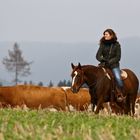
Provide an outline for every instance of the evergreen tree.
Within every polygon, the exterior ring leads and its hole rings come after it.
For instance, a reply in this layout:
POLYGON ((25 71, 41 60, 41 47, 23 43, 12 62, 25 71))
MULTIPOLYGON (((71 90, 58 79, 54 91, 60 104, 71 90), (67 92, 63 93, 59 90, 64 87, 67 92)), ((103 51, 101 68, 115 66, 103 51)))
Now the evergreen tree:
POLYGON ((40 81, 38 84, 39 86, 43 86, 43 82, 40 81))
POLYGON ((10 72, 16 73, 15 74, 15 79, 13 80, 15 83, 16 85, 19 81, 20 83, 19 76, 27 76, 31 74, 30 70, 30 66, 32 63, 33 62, 28 62, 25 60, 24 59, 22 55, 22 51, 20 49, 18 44, 16 42, 13 47, 13 51, 9 50, 8 51, 9 57, 7 57, 3 58, 3 61, 2 61, 5 66, 6 69, 10 72))
POLYGON ((70 80, 66 81, 65 79, 62 81, 60 80, 57 85, 58 86, 60 87, 65 86, 71 86, 71 81, 70 80))
POLYGON ((70 87, 71 85, 71 81, 69 79, 67 82, 67 86, 70 87))
POLYGON ((29 82, 30 85, 33 85, 33 83, 31 79, 29 82))
POLYGON ((63 86, 63 82, 60 80, 57 85, 59 87, 63 86))
POLYGON ((0 82, 0 86, 3 86, 3 84, 4 83, 0 82))
POLYGON ((67 82, 64 78, 63 82, 63 86, 66 86, 67 84, 67 82))
POLYGON ((50 81, 48 87, 53 87, 53 83, 54 82, 50 81))
POLYGON ((27 85, 28 84, 27 81, 24 81, 24 85, 27 85))

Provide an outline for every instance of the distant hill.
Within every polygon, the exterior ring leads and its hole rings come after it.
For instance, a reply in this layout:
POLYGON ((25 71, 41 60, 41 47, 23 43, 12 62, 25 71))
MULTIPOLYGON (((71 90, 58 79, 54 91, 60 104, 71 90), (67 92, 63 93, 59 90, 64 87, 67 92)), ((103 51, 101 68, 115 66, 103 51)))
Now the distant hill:
MULTIPOLYGON (((82 65, 86 64, 97 65, 98 63, 95 56, 98 48, 98 42, 92 43, 58 43, 36 42, 18 42, 25 58, 26 60, 30 61, 34 61, 34 62, 31 67, 32 74, 28 77, 24 78, 22 78, 23 82, 25 80, 29 81, 31 80, 37 83, 37 82, 42 81, 46 84, 48 84, 50 80, 55 84, 57 84, 60 80, 64 80, 64 79, 68 80, 70 79, 71 81, 70 73, 71 75, 71 62, 75 63, 73 64, 78 64, 79 61, 82 65)), ((127 38, 120 40, 120 41, 122 48, 122 53, 121 68, 129 68, 133 70, 137 75, 139 78, 140 76, 140 67, 139 63, 140 57, 140 38, 133 37, 135 38, 127 38)), ((8 55, 8 49, 12 49, 14 42, 0 42, 0 59, 1 61, 4 57, 8 55)), ((0 78, 5 79, 7 80, 5 81, 10 81, 13 77, 14 75, 7 72, 2 64, 0 64, 1 70, 0 78)))
POLYGON ((140 58, 140 38, 138 37, 134 37, 132 38, 126 38, 122 40, 121 39, 122 51, 122 57, 121 64, 123 65, 120 65, 124 68, 128 68, 134 71, 139 78, 140 78, 140 66, 139 62, 140 58))

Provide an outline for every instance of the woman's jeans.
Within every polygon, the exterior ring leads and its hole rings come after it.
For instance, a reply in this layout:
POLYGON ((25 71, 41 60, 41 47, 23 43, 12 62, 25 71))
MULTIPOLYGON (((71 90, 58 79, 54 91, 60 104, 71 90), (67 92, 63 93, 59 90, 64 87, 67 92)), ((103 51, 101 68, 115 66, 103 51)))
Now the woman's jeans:
POLYGON ((123 86, 123 82, 121 78, 121 72, 119 67, 115 67, 117 68, 113 68, 112 71, 115 77, 115 79, 117 83, 117 84, 121 89, 123 86))

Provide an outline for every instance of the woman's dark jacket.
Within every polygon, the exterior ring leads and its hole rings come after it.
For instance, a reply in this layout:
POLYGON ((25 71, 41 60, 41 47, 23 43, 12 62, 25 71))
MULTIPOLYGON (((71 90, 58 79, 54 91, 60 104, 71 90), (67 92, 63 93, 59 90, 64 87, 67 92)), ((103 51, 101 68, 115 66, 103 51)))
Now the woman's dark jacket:
POLYGON ((119 65, 119 62, 121 58, 121 48, 119 42, 115 41, 116 42, 107 42, 101 43, 96 55, 96 59, 102 63, 105 63, 105 67, 106 66, 112 69, 112 68, 119 67, 120 63, 119 65))

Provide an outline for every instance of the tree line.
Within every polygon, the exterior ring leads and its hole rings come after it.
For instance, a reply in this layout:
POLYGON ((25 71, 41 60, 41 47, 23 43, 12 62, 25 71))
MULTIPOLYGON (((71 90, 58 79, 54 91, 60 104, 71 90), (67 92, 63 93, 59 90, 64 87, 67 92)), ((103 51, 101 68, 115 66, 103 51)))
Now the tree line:
MULTIPOLYGON (((70 87, 71 85, 71 81, 69 80, 67 80, 63 79, 65 80, 61 80, 57 83, 56 87, 57 86, 59 87, 66 86, 70 87)), ((44 83, 41 81, 36 84, 31 81, 27 82, 28 81, 24 81, 24 85, 29 85, 27 84, 31 85, 35 85, 44 86, 44 83)), ((55 84, 51 81, 48 81, 50 82, 46 85, 49 87, 53 87, 54 85, 55 84)))

